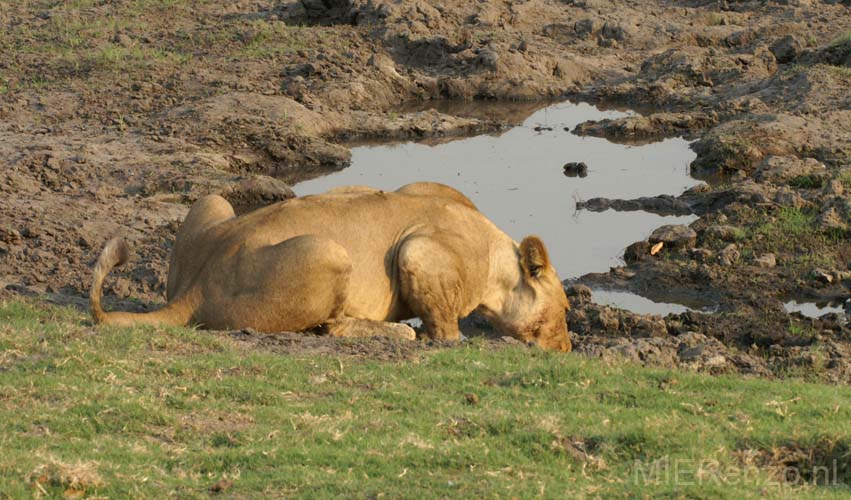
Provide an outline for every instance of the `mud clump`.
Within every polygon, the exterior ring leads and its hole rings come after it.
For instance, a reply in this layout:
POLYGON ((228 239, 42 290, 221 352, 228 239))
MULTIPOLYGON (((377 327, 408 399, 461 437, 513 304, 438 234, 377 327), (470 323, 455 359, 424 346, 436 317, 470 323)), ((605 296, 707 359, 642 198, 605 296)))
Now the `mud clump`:
POLYGON ((657 140, 663 138, 684 135, 693 136, 699 134, 703 130, 717 124, 717 116, 705 114, 663 113, 657 113, 647 116, 633 116, 615 119, 582 122, 573 129, 573 134, 608 138, 612 141, 633 143, 641 141, 657 140))
POLYGON ((770 48, 778 63, 785 64, 794 61, 801 53, 805 46, 803 41, 798 36, 792 35, 787 35, 773 42, 770 48))
POLYGON ((768 156, 756 168, 754 179, 760 182, 778 183, 794 183, 801 187, 820 187, 825 181, 827 171, 824 164, 812 158, 799 158, 795 156, 768 156))
POLYGON ((236 213, 241 214, 263 206, 293 198, 296 196, 290 186, 277 179, 265 176, 252 176, 238 180, 235 184, 225 188, 220 194, 231 203, 236 213))
POLYGON ((564 175, 568 177, 578 177, 582 178, 587 177, 588 173, 588 165, 583 162, 567 162, 563 167, 564 175))
POLYGON ((577 210, 587 210, 595 212, 602 212, 607 210, 624 211, 643 211, 665 216, 674 215, 691 215, 693 212, 689 203, 677 197, 669 195, 661 195, 653 197, 643 197, 629 200, 602 198, 594 198, 584 201, 577 201, 576 206, 577 210))
POLYGON ((697 235, 695 231, 687 226, 681 225, 665 225, 653 231, 648 240, 651 245, 658 243, 663 243, 665 247, 677 249, 686 249, 694 247, 697 239, 697 235))

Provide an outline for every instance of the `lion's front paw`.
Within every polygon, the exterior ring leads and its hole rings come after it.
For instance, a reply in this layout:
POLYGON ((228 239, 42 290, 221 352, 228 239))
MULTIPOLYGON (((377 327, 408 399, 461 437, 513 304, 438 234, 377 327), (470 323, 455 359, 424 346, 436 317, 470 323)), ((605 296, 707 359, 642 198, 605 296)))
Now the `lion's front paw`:
POLYGON ((380 334, 387 337, 408 340, 416 340, 416 333, 412 327, 406 324, 400 323, 386 323, 384 329, 384 331, 380 334))

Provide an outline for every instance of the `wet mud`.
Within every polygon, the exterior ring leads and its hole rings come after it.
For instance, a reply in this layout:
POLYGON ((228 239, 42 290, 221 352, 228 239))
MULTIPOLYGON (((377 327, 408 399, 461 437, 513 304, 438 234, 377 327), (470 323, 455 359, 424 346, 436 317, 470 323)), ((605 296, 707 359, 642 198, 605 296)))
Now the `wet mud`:
MULTIPOLYGON (((562 126, 545 120, 525 125, 531 132, 601 140, 630 147, 667 140, 694 140, 688 174, 705 182, 682 190, 588 195, 577 201, 564 189, 569 211, 615 219, 641 214, 689 217, 658 234, 650 227, 625 243, 623 259, 583 268, 581 256, 564 254, 574 305, 570 318, 577 353, 609 359, 630 358, 647 364, 769 376, 802 376, 842 383, 851 381, 848 316, 834 311, 816 318, 786 310, 788 302, 843 303, 849 298, 851 243, 851 15, 846 2, 832 0, 695 2, 541 1, 507 4, 458 2, 326 2, 253 0, 196 4, 152 3, 131 14, 118 3, 36 5, 23 1, 0 11, 0 43, 6 55, 0 69, 0 296, 85 305, 91 266, 101 245, 112 235, 125 235, 136 252, 131 262, 110 277, 105 301, 108 306, 145 311, 163 301, 168 257, 177 228, 191 203, 207 193, 224 193, 244 210, 290 197, 289 186, 344 170, 355 162, 359 143, 390 140, 429 140, 450 147, 458 136, 509 132, 555 100, 590 103, 604 110, 639 113, 588 119, 562 126), (691 309, 664 316, 640 314, 596 303, 582 288, 623 291, 691 309)), ((551 168, 565 181, 593 181, 593 161, 586 177, 564 178, 563 164, 586 159, 563 156, 551 168)), ((583 235, 583 243, 591 249, 599 237, 583 235)))

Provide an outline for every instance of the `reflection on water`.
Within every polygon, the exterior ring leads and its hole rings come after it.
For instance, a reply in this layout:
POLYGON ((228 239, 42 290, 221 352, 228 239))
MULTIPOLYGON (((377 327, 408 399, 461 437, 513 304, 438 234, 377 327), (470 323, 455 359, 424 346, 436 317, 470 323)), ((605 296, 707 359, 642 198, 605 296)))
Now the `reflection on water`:
POLYGON ((836 304, 822 303, 820 306, 818 303, 808 302, 804 302, 800 303, 794 300, 784 303, 785 310, 790 313, 798 312, 805 316, 812 318, 818 318, 826 314, 830 313, 845 314, 845 310, 841 304, 837 305, 836 304))
POLYGON ((695 156, 684 139, 669 139, 641 146, 615 144, 601 138, 579 137, 565 131, 586 120, 623 117, 628 114, 620 111, 602 111, 588 104, 560 103, 532 113, 521 125, 497 136, 483 135, 432 145, 411 142, 389 145, 357 147, 353 149, 351 166, 343 171, 295 185, 298 195, 315 194, 336 186, 358 184, 389 190, 417 181, 441 182, 455 187, 470 197, 483 213, 517 241, 529 234, 537 234, 543 238, 562 279, 577 277, 590 272, 602 272, 619 263, 619 255, 628 244, 646 237, 659 225, 691 222, 695 217, 664 217, 644 212, 576 212, 575 200, 596 197, 626 198, 680 193, 698 182, 689 176, 688 166, 695 156), (568 162, 585 162, 590 169, 587 178, 568 177, 563 174, 563 165, 568 162))
POLYGON ((678 304, 655 302, 635 294, 628 292, 605 290, 593 290, 592 295, 592 301, 598 304, 611 306, 631 311, 640 314, 651 314, 664 316, 670 314, 677 314, 686 312, 692 310, 686 306, 678 304))
POLYGON ((520 125, 530 116, 542 108, 542 103, 531 101, 499 101, 441 100, 428 102, 417 102, 402 108, 400 112, 412 112, 427 111, 432 109, 444 114, 467 118, 473 118, 486 121, 491 121, 513 125, 520 125))

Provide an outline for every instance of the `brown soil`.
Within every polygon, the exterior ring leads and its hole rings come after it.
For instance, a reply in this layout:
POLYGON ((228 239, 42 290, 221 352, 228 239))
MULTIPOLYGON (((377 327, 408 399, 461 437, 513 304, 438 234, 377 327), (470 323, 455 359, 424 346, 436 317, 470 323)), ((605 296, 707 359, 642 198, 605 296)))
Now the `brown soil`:
MULTIPOLYGON (((675 200, 601 200, 598 209, 674 208, 698 213, 696 248, 667 248, 652 259, 640 252, 625 266, 581 281, 621 287, 662 298, 665 294, 716 304, 718 312, 655 319, 597 306, 576 288, 571 323, 578 352, 606 358, 623 356, 650 364, 779 376, 791 374, 851 382, 851 331, 842 317, 813 320, 784 313, 780 302, 791 297, 848 298, 851 206, 851 13, 846 2, 827 0, 710 1, 538 0, 511 2, 313 0, 204 2, 138 2, 14 3, 0 11, 0 148, 0 296, 36 296, 59 303, 85 305, 91 263, 103 242, 117 233, 129 238, 137 256, 110 280, 105 301, 111 306, 145 311, 163 300, 168 256, 177 227, 193 201, 207 193, 222 192, 243 211, 292 196, 288 184, 346 167, 352 141, 411 138, 439 140, 517 123, 547 100, 565 97, 643 110, 645 117, 581 125, 576 132, 632 142, 682 134, 697 138, 694 170, 710 183, 675 200), (449 100, 530 101, 492 106, 442 107, 449 100)), ((358 347, 305 336, 305 348, 391 351, 408 348, 371 340, 358 347)), ((297 337, 256 341, 288 352, 297 337)))

